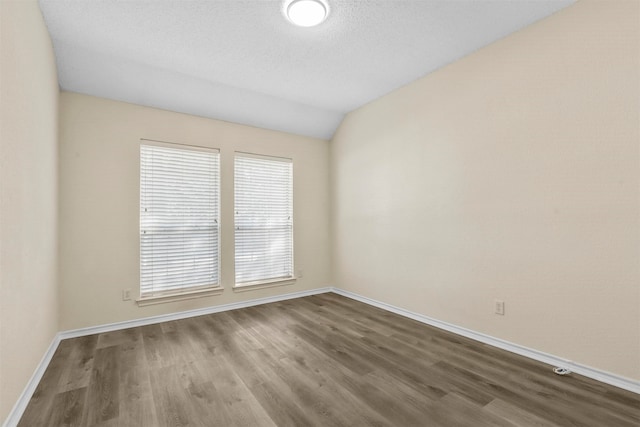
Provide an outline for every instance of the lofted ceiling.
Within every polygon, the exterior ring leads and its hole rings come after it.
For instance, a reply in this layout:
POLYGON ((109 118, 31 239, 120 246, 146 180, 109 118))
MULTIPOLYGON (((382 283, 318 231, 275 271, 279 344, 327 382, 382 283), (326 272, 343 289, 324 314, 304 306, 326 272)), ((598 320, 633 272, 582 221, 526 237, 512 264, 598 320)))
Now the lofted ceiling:
POLYGON ((327 0, 330 10, 327 20, 315 28, 296 27, 284 17, 284 0, 40 0, 40 6, 54 45, 60 86, 66 90, 179 112, 326 139, 330 139, 346 113, 417 79, 482 47, 572 4, 575 0, 327 0))

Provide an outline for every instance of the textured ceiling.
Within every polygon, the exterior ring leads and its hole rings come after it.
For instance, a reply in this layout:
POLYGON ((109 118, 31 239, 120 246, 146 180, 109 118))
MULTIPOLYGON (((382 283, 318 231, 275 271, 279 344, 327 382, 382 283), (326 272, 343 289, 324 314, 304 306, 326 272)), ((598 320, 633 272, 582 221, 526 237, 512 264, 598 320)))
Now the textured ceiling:
POLYGON ((574 0, 427 0, 420 1, 328 0, 330 11, 328 19, 318 27, 304 28, 292 25, 283 15, 284 1, 258 0, 220 0, 198 1, 181 0, 129 1, 107 0, 40 0, 40 5, 54 44, 61 89, 175 111, 327 139, 331 137, 346 113, 360 106, 571 4, 574 0))

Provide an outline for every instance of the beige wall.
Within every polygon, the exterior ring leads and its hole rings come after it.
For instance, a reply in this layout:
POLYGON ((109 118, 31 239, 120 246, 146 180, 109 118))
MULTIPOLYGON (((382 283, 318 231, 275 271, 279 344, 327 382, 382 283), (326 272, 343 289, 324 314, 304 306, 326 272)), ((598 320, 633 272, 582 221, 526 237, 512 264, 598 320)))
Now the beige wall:
POLYGON ((329 143, 325 141, 149 108, 82 95, 62 92, 60 106, 60 278, 61 329, 65 330, 114 322, 329 286, 330 277, 329 250, 329 182, 328 171, 329 143), (136 295, 139 291, 139 138, 145 138, 219 148, 221 152, 221 225, 221 262, 222 284, 226 289, 222 295, 144 307, 139 307, 132 301, 122 301, 121 290, 130 287, 136 295), (294 158, 294 238, 296 270, 304 270, 304 277, 294 285, 237 293, 233 293, 233 156, 235 150, 294 158))
POLYGON ((633 379, 640 379, 640 337, 639 80, 639 3, 635 1, 583 1, 349 114, 332 142, 333 238, 334 281, 336 286, 444 321, 633 379), (493 315, 494 298, 506 301, 506 316, 493 315))
POLYGON ((0 3, 0 421, 5 419, 58 330, 57 293, 57 125, 58 87, 52 46, 36 1, 4 1, 0 3))
POLYGON ((638 1, 581 2, 350 114, 333 140, 331 170, 327 142, 69 93, 58 96, 55 66, 50 40, 35 1, 1 1, 0 9, 0 420, 5 418, 58 330, 77 328, 316 288, 330 284, 329 173, 333 175, 333 252, 335 284, 352 291, 452 323, 625 376, 640 380, 639 149, 640 134, 638 1), (140 137, 204 145, 222 149, 223 295, 141 308, 120 299, 122 288, 138 289, 138 146, 140 137), (305 273, 296 285, 238 293, 233 292, 232 162, 234 149, 294 158, 296 267, 305 273), (492 314, 494 298, 506 300, 505 317, 492 314), (58 104, 60 109, 60 199, 57 170, 58 104), (61 231, 59 289, 57 281, 57 228, 61 231))

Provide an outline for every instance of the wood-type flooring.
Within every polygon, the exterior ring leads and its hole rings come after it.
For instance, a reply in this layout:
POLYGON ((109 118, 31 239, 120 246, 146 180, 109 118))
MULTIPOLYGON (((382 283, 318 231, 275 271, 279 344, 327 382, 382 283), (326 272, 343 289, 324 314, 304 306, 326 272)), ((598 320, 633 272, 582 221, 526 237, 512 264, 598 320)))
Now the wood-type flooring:
POLYGON ((125 427, 236 426, 443 426, 563 426, 636 427, 640 426, 640 396, 578 375, 556 376, 549 366, 420 323, 332 293, 330 293, 62 341, 21 419, 20 427, 54 426, 125 427))

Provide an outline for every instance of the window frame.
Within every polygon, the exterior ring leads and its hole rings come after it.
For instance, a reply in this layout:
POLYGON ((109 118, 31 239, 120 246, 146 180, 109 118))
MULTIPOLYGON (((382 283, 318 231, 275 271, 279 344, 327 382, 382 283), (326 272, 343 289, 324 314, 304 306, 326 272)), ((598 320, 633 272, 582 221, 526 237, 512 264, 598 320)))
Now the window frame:
POLYGON ((221 159, 220 150, 216 148, 161 141, 140 138, 139 150, 140 181, 139 190, 139 264, 140 272, 139 292, 140 297, 135 301, 141 306, 221 294, 223 289, 221 271, 221 236, 222 232, 221 221, 221 159), (143 187, 144 183, 143 158, 143 146, 154 148, 158 147, 178 150, 204 152, 215 155, 215 162, 216 174, 212 189, 215 196, 216 214, 213 219, 216 229, 216 235, 215 248, 211 248, 217 253, 217 261, 214 265, 217 282, 198 285, 188 285, 179 289, 161 290, 150 293, 143 293, 143 244, 142 239, 145 232, 143 228, 143 187))
POLYGON ((295 266, 295 221, 294 208, 295 204, 294 189, 294 162, 293 158, 283 157, 236 151, 234 154, 234 189, 233 193, 234 201, 234 222, 233 226, 234 232, 234 282, 233 291, 240 292, 260 288, 288 285, 296 283, 295 266), (263 160, 290 164, 289 180, 288 184, 290 197, 289 213, 290 219, 290 245, 289 249, 290 265, 290 275, 286 276, 271 277, 242 282, 238 282, 238 264, 237 260, 238 252, 238 243, 237 239, 238 223, 237 225, 238 213, 237 198, 239 194, 238 189, 237 162, 238 158, 251 158, 263 160))

